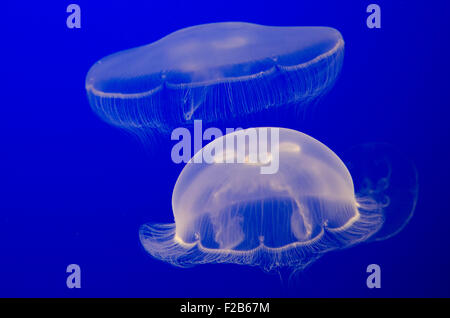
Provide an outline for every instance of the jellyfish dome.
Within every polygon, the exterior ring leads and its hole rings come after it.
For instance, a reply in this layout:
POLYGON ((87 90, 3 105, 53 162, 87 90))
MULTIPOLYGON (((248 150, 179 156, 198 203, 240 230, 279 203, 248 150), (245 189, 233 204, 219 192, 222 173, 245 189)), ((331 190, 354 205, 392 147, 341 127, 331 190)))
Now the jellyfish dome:
POLYGON ((340 71, 343 59, 344 43, 341 35, 337 30, 327 27, 276 27, 237 22, 227 22, 193 26, 172 33, 153 43, 113 54, 98 61, 90 69, 86 78, 86 88, 91 107, 101 118, 114 125, 135 130, 155 129, 164 132, 191 123, 196 119, 211 122, 241 117, 286 105, 306 105, 328 91, 335 81, 340 71))
POLYGON ((300 270, 328 251, 347 247, 366 240, 379 230, 383 223, 383 209, 375 203, 362 205, 355 194, 352 178, 346 167, 336 154, 323 144, 311 137, 295 130, 263 127, 240 130, 216 139, 207 145, 190 160, 180 174, 173 191, 172 203, 174 224, 147 224, 142 226, 140 232, 141 243, 150 254, 157 258, 181 267, 204 263, 232 263, 258 266, 267 271, 284 267, 300 270), (261 167, 272 165, 278 167, 275 173, 262 173, 261 167), (241 161, 235 160, 240 155, 241 161))

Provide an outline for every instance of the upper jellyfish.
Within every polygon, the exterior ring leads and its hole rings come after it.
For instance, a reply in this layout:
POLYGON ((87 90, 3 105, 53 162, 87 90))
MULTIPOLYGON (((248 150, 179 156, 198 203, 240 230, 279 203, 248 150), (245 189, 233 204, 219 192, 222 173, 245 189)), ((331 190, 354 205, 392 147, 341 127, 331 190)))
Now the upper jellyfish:
POLYGON ((209 122, 239 117, 284 105, 302 105, 308 103, 324 93, 332 86, 340 70, 343 58, 344 43, 340 33, 335 29, 327 27, 276 27, 237 22, 203 24, 179 30, 153 43, 113 54, 102 59, 93 65, 87 74, 86 87, 91 106, 106 121, 125 128, 136 129, 154 128, 164 131, 189 123, 196 118, 209 122))

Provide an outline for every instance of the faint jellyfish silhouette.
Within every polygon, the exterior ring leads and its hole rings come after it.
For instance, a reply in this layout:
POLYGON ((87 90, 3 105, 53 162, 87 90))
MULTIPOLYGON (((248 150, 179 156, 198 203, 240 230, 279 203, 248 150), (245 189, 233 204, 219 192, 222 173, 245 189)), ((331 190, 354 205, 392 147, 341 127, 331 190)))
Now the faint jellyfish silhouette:
POLYGON ((419 186, 417 170, 412 161, 391 145, 384 143, 366 143, 350 148, 342 157, 353 178, 354 185, 360 201, 369 200, 367 203, 374 201, 383 206, 383 227, 370 239, 377 241, 389 238, 399 233, 406 225, 412 217, 417 203, 419 186))
POLYGON ((352 178, 346 167, 336 154, 323 144, 311 137, 297 131, 283 128, 251 128, 232 133, 216 139, 195 155, 182 171, 173 190, 172 204, 175 223, 171 224, 146 224, 140 228, 140 240, 145 249, 154 257, 181 267, 204 263, 232 263, 259 266, 266 271, 285 269, 299 271, 328 251, 345 248, 370 239, 384 227, 384 212, 388 206, 386 201, 378 202, 378 196, 370 197, 370 190, 360 194, 355 194, 352 178), (255 153, 254 144, 263 145, 261 138, 268 129, 272 138, 277 131, 278 142, 266 147, 267 156, 259 156, 265 152, 258 152, 258 161, 247 159, 255 153), (274 159, 278 168, 277 173, 263 174, 261 168, 273 164, 274 159), (251 129, 256 129, 258 141, 252 138, 251 129), (200 162, 205 155, 211 156, 213 160, 200 162), (245 141, 245 147, 237 147, 240 138, 245 141), (239 156, 246 159, 241 162, 230 160, 239 156))
POLYGON ((326 27, 274 27, 238 22, 228 22, 200 25, 179 30, 151 44, 119 52, 103 58, 92 66, 86 77, 86 88, 91 107, 101 118, 110 123, 140 133, 148 131, 170 132, 173 128, 191 124, 194 119, 201 119, 205 123, 241 118, 256 113, 279 108, 309 104, 321 96, 332 87, 341 69, 344 51, 344 42, 338 30, 326 27))

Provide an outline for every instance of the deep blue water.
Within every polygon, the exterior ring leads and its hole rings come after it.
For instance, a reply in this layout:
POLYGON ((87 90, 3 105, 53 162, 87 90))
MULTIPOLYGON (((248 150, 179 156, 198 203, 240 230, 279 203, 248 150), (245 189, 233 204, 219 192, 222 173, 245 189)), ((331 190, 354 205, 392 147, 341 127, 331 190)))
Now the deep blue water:
MULTIPOLYGON (((108 1, 77 1, 82 11, 82 29, 66 29, 66 7, 70 2, 8 2, 1 4, 3 13, 0 18, 1 48, 1 70, 0 269, 0 296, 127 297, 349 297, 425 297, 450 296, 449 180, 450 176, 449 125, 449 22, 447 17, 450 7, 445 1, 376 1, 382 8, 382 29, 369 29, 365 26, 367 1, 170 1, 129 1, 119 3, 108 1), (150 257, 139 244, 138 227, 145 222, 171 221, 171 191, 182 166, 170 162, 170 148, 161 143, 158 150, 150 154, 130 135, 101 121, 90 109, 84 87, 86 73, 93 63, 108 54, 154 41, 169 33, 184 27, 216 21, 243 21, 268 25, 324 25, 339 29, 346 43, 344 63, 341 75, 332 91, 322 100, 309 120, 301 125, 302 131, 320 140, 338 153, 358 143, 382 141, 393 144, 414 161, 419 172, 420 188, 416 213, 408 225, 398 236, 382 242, 359 245, 350 249, 329 253, 303 272, 290 290, 282 289, 278 275, 266 274, 256 268, 234 265, 203 265, 188 269, 178 269, 150 257), (82 271, 82 289, 66 289, 66 266, 72 263, 80 264, 82 271), (380 264, 382 271, 382 289, 366 288, 366 266, 372 263, 380 264)), ((295 126, 295 122, 286 119, 286 126, 295 126)))

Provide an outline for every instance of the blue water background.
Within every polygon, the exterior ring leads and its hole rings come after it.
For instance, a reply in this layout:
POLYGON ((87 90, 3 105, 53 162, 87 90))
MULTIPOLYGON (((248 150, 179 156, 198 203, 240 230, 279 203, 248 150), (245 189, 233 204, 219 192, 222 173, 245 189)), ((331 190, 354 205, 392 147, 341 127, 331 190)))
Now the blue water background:
POLYGON ((365 25, 367 1, 171 1, 77 1, 82 11, 82 29, 74 30, 66 29, 66 1, 5 1, 0 19, 1 40, 0 159, 0 296, 53 297, 408 297, 450 296, 450 234, 449 181, 450 177, 449 124, 449 4, 445 1, 376 1, 382 7, 382 29, 370 30, 365 25), (256 268, 234 265, 205 265, 187 269, 179 269, 152 258, 139 246, 138 227, 145 222, 171 222, 171 191, 182 166, 170 162, 170 148, 162 146, 156 155, 150 155, 128 134, 101 121, 90 109, 84 89, 85 75, 91 65, 107 54, 152 42, 171 32, 187 26, 218 21, 243 21, 269 25, 323 25, 338 28, 346 43, 343 71, 334 88, 321 102, 302 130, 325 143, 339 154, 357 143, 383 141, 395 145, 415 162, 419 172, 420 190, 416 213, 404 231, 392 239, 329 253, 303 272, 291 289, 282 288, 278 275, 264 273, 256 268), (66 266, 72 263, 80 264, 82 271, 82 288, 74 291, 66 288, 66 266), (366 288, 366 266, 373 262, 382 267, 382 288, 374 290, 366 288))

